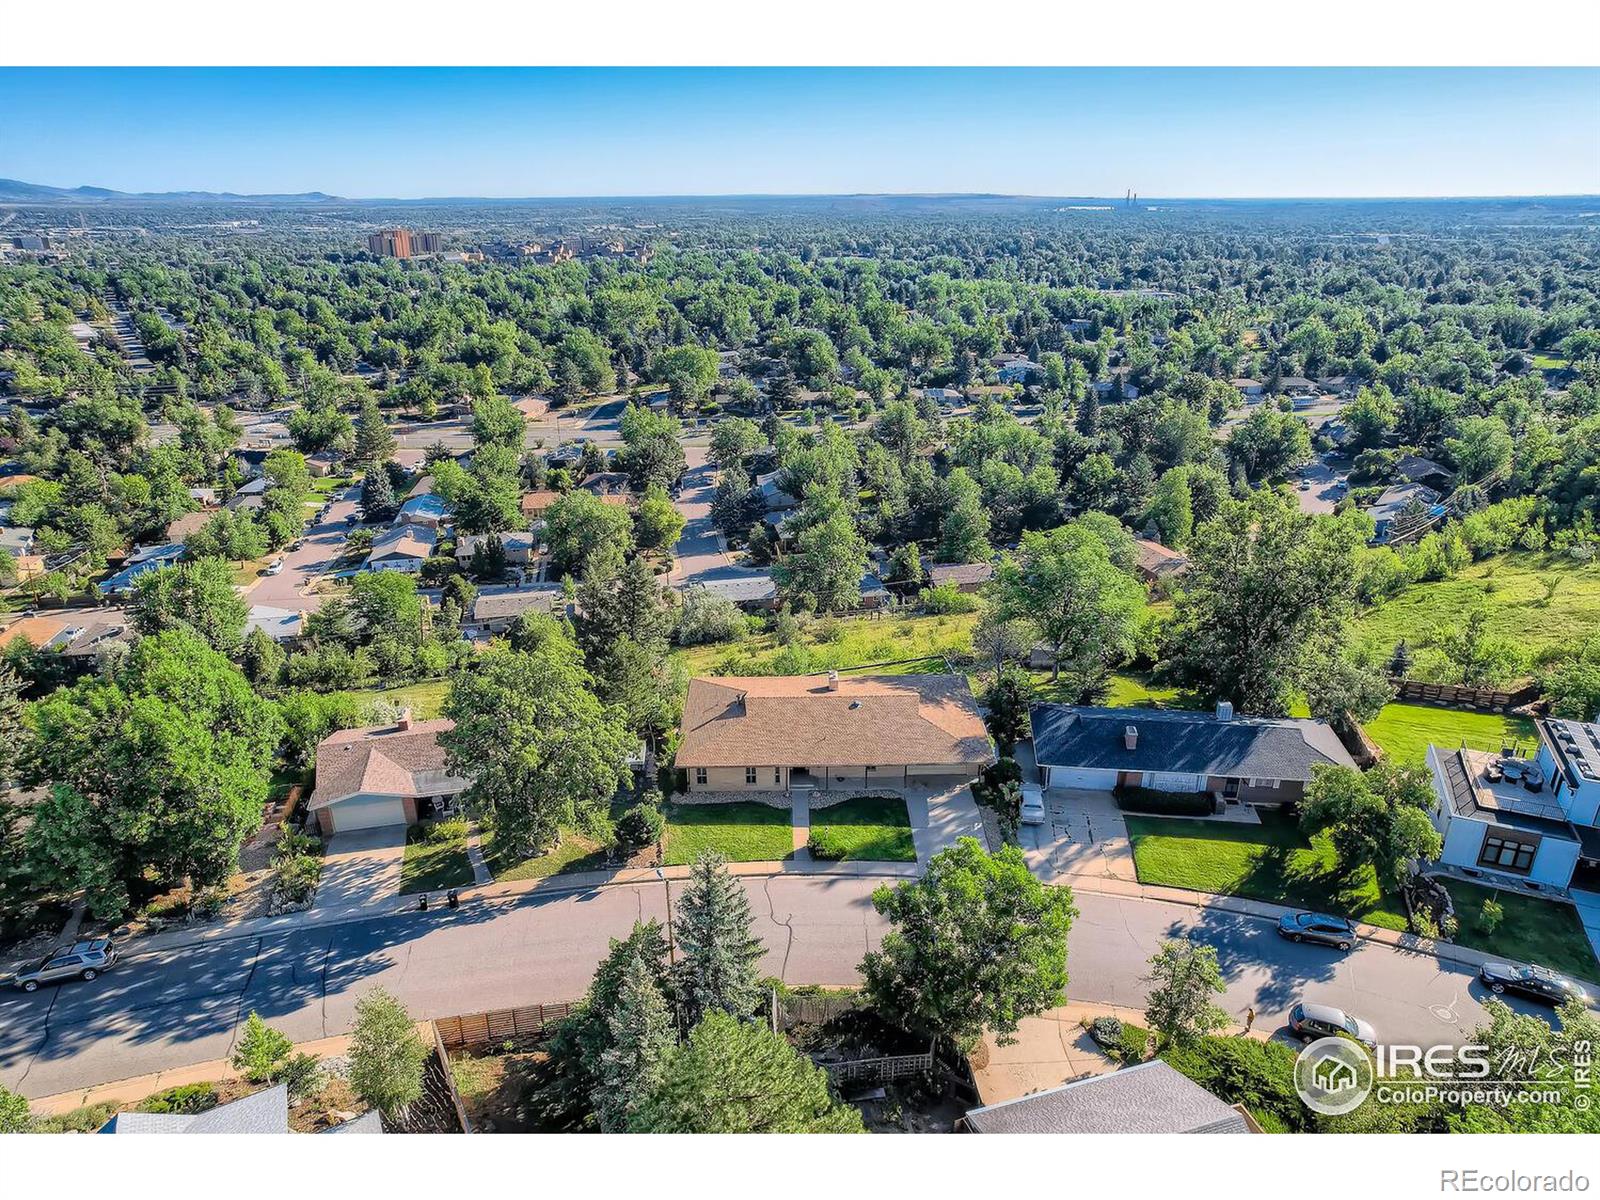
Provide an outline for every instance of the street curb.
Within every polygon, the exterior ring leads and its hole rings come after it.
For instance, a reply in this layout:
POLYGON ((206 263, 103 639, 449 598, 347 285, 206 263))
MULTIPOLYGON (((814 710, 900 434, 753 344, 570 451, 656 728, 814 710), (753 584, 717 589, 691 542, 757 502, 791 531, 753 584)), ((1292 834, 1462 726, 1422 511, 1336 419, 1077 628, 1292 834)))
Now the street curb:
MULTIPOLYGON (((1167 887, 1124 883, 1128 890, 1077 885, 1069 876, 1068 884, 1073 890, 1098 895, 1150 900, 1202 909, 1211 909, 1251 917, 1275 924, 1282 915, 1300 910, 1263 902, 1167 887)), ((1500 962, 1515 966, 1535 965, 1503 956, 1498 956, 1456 944, 1358 922, 1354 925, 1359 939, 1477 969, 1489 962, 1500 962)), ((1600 984, 1580 976, 1570 975, 1573 980, 1592 994, 1600 997, 1600 984)))
MULTIPOLYGON (((264 922, 283 921, 276 927, 215 926, 151 935, 144 942, 170 937, 174 938, 160 945, 134 944, 123 949, 120 958, 124 961, 220 942, 335 927, 356 922, 419 913, 422 895, 430 896, 429 911, 445 911, 444 888, 434 892, 412 894, 401 903, 361 906, 327 914, 326 919, 304 920, 305 914, 288 914, 286 918, 257 918, 264 922)), ((617 887, 636 887, 688 879, 689 866, 637 869, 604 874, 604 879, 593 878, 601 873, 584 873, 506 884, 473 884, 456 890, 462 905, 472 902, 491 904, 515 903, 528 897, 562 896, 617 887)), ((783 861, 727 864, 732 875, 743 878, 809 877, 895 880, 915 877, 919 863, 802 863, 783 861)))

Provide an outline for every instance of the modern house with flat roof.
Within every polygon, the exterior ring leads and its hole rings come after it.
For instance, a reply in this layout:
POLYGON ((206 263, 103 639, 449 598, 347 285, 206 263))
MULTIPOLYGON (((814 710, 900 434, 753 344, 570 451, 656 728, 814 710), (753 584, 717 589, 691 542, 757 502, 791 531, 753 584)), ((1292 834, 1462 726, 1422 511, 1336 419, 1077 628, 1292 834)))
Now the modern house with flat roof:
POLYGON ((940 786, 973 778, 995 761, 995 750, 964 675, 841 676, 832 671, 827 676, 701 677, 689 682, 676 765, 687 773, 691 792, 834 790, 845 788, 940 786))
POLYGON ((1331 726, 1311 719, 1239 717, 1228 703, 1218 704, 1214 713, 1140 708, 1098 708, 1038 702, 1031 710, 1035 757, 1048 787, 1109 790, 1122 786, 1177 793, 1209 793, 1225 802, 1270 805, 1298 802, 1318 765, 1356 766, 1331 726))
POLYGON ((1473 875, 1484 875, 1520 887, 1565 889, 1576 884, 1600 887, 1600 724, 1547 717, 1536 722, 1539 744, 1531 757, 1509 747, 1497 753, 1430 745, 1426 755, 1437 798, 1431 816, 1444 842, 1439 861, 1473 875))

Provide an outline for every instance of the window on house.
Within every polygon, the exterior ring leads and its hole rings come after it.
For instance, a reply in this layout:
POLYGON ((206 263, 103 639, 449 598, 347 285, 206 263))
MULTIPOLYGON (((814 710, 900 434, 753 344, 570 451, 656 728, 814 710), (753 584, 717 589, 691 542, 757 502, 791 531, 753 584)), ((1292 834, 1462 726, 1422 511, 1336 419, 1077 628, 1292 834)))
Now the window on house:
POLYGON ((1537 845, 1520 841, 1500 835, 1492 835, 1485 838, 1478 862, 1482 866, 1523 874, 1529 873, 1537 851, 1537 845))
POLYGON ((775 766, 774 771, 774 785, 781 785, 782 781, 782 775, 781 768, 775 766))
POLYGON ((1253 777, 1249 779, 1249 786, 1258 788, 1275 789, 1279 786, 1279 780, 1274 778, 1255 778, 1253 777))
POLYGON ((757 781, 757 771, 755 767, 747 767, 745 770, 745 781, 747 785, 754 785, 757 781))
POLYGON ((707 769, 700 766, 695 769, 695 783, 698 785, 705 785, 707 782, 707 769))

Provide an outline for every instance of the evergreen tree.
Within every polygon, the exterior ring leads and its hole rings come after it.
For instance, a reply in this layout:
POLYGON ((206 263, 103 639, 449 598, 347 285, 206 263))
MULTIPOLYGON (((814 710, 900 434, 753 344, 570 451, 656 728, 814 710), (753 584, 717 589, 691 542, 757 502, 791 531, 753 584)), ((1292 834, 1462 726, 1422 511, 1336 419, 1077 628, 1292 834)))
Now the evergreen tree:
POLYGON ((372 474, 393 459, 396 447, 395 438, 389 430, 375 398, 369 395, 364 401, 356 422, 352 461, 372 474))
POLYGON ((392 521, 399 509, 399 502, 389 473, 383 466, 370 469, 363 482, 363 502, 369 522, 385 523, 392 521))
POLYGON ((613 1011, 605 1018, 611 1045, 601 1052, 594 1111, 603 1132, 623 1132, 641 1103, 661 1083, 664 1060, 676 1041, 673 1018, 660 984, 659 963, 652 964, 647 955, 636 950, 627 964, 613 1011))
POLYGON ((724 858, 714 851, 705 851, 697 860, 679 901, 676 922, 676 941, 680 953, 678 991, 692 1021, 719 1010, 741 1019, 753 1013, 760 996, 757 971, 763 948, 751 931, 752 918, 748 898, 741 884, 728 872, 724 858))
POLYGON ((743 1023, 724 1013, 713 1013, 697 1026, 685 1044, 670 1051, 662 1067, 662 1083, 645 1099, 630 1126, 636 1131, 672 1133, 831 1133, 862 1132, 860 1116, 854 1109, 835 1100, 829 1091, 827 1074, 760 1023, 743 1023))

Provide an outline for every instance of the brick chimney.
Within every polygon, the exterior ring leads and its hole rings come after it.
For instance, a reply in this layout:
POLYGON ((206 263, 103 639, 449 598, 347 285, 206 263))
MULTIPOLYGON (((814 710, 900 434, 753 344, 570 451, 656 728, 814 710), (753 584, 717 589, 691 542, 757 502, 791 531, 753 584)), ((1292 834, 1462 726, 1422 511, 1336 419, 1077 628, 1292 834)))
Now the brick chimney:
POLYGON ((1123 736, 1125 750, 1132 751, 1137 748, 1138 738, 1138 731, 1136 725, 1130 724, 1125 726, 1123 736))
POLYGON ((827 690, 835 692, 839 691, 839 673, 835 670, 830 670, 827 674, 827 690))
POLYGON ((401 731, 409 731, 412 727, 413 719, 411 707, 405 707, 400 712, 397 719, 397 728, 401 731))
POLYGON ((1230 722, 1234 716, 1234 712, 1232 702, 1225 700, 1219 700, 1216 705, 1215 713, 1216 719, 1220 722, 1230 722))

